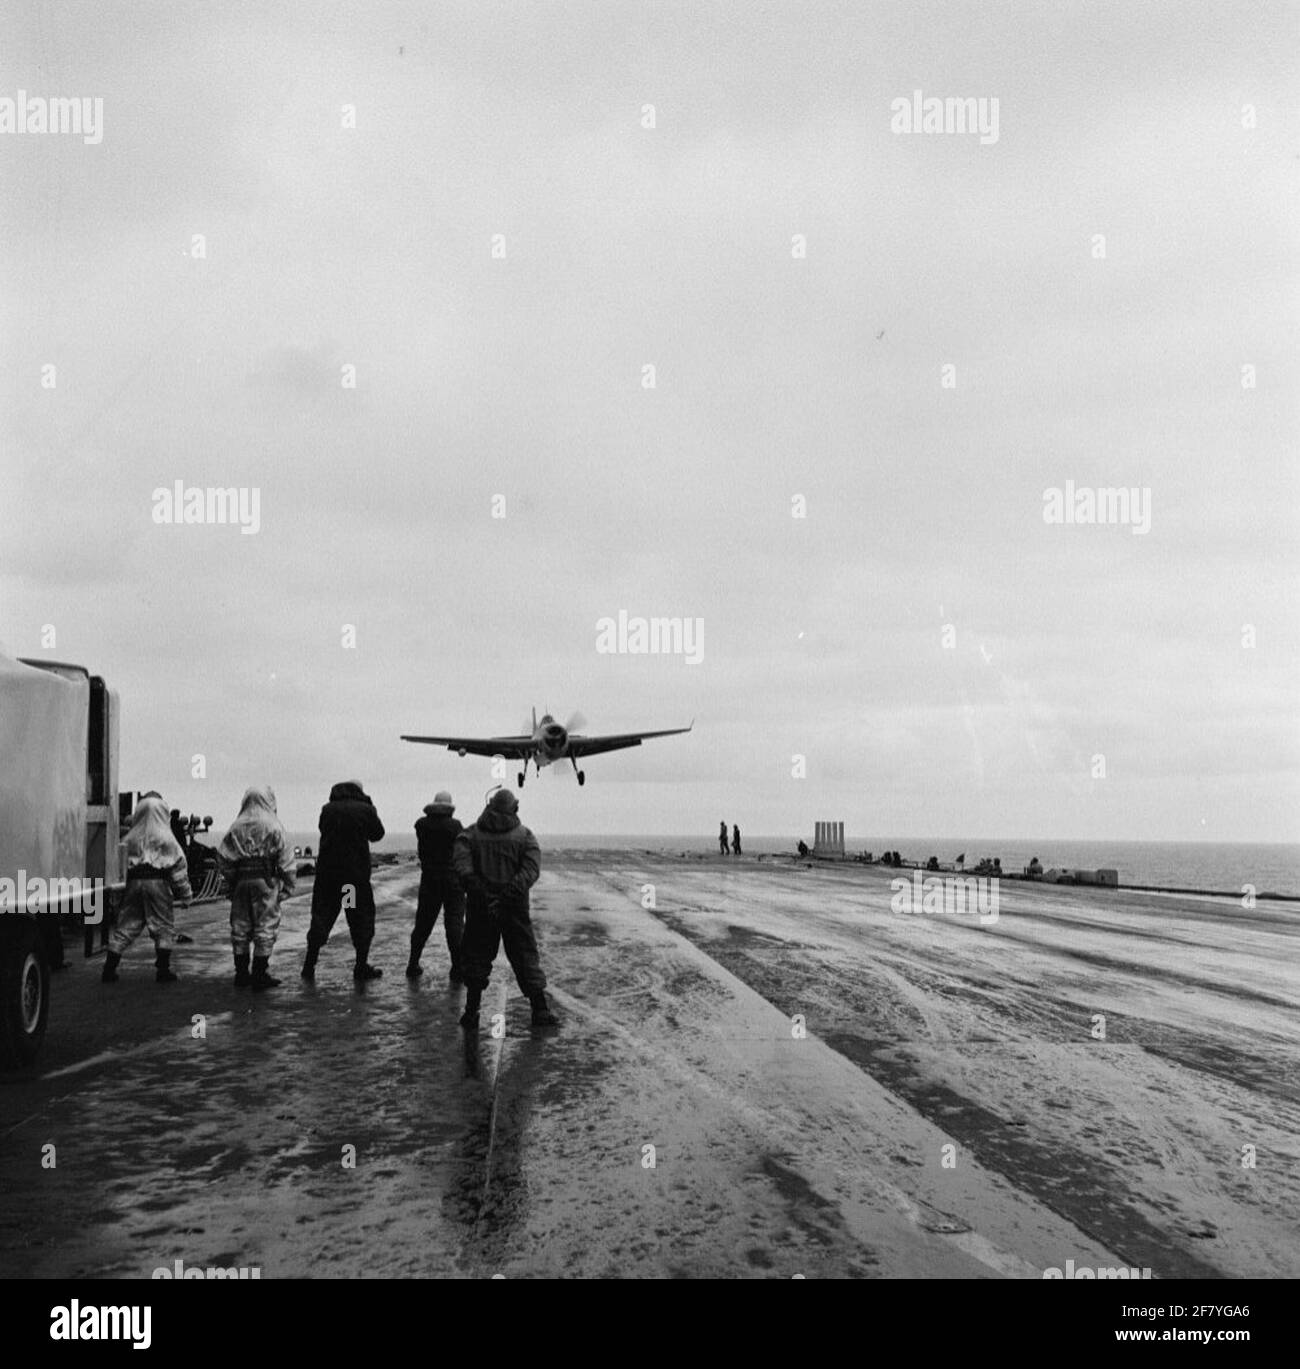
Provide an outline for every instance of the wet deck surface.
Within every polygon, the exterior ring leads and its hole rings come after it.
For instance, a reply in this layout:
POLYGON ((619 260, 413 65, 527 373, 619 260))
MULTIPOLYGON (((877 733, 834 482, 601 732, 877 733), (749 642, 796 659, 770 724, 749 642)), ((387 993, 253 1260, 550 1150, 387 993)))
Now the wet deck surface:
POLYGON ((418 874, 410 864, 376 871, 379 929, 372 957, 386 977, 358 990, 341 923, 311 986, 298 978, 309 900, 290 900, 273 969, 285 984, 263 996, 233 989, 224 906, 180 912, 179 984, 155 985, 148 942, 136 943, 113 987, 77 955, 55 982, 51 1031, 36 1071, 0 1081, 0 1275, 142 1277, 159 1265, 259 1266, 262 1278, 407 1276, 836 1277, 1040 1276, 1046 1266, 1149 1266, 1155 1276, 1298 1275, 1300 1085, 1300 916, 1195 899, 1002 885, 999 922, 891 912, 888 874, 874 870, 596 852, 550 855, 533 903, 561 1031, 536 1034, 502 955, 473 1041, 456 1026, 463 994, 448 989, 441 925, 425 951, 426 975, 413 988, 402 975, 418 874))

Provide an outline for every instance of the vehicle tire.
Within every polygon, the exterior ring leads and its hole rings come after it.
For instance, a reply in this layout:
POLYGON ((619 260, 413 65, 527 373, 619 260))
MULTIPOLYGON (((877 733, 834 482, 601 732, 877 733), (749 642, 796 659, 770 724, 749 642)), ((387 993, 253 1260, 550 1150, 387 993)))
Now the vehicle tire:
POLYGON ((50 990, 49 967, 45 948, 34 922, 25 918, 16 918, 0 944, 0 1064, 13 1068, 27 1067, 35 1060, 45 1035, 48 1017, 50 990))

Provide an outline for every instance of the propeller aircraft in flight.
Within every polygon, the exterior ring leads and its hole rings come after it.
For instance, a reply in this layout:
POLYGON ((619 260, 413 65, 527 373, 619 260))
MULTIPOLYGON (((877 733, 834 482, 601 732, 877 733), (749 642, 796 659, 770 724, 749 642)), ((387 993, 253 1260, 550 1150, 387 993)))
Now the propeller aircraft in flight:
POLYGON ((544 767, 567 758, 572 764, 580 786, 585 783, 585 774, 577 762, 584 757, 641 745, 643 739, 682 734, 693 730, 693 721, 687 728, 593 736, 588 736, 574 730, 586 725, 580 714, 575 714, 562 726, 548 711, 538 720, 535 707, 532 712, 532 731, 517 735, 482 738, 445 736, 403 735, 401 739, 409 742, 444 746, 462 756, 470 754, 492 757, 499 756, 521 760, 524 768, 518 774, 518 786, 523 788, 530 760, 538 772, 544 767))

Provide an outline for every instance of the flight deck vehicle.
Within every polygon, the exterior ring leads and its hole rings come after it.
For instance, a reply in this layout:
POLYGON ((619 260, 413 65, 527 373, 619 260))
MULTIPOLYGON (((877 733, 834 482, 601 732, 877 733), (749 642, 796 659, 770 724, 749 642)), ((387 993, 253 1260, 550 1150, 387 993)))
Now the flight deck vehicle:
POLYGON ((64 964, 63 930, 80 930, 86 956, 102 946, 124 887, 124 855, 119 836, 132 799, 118 795, 119 700, 103 679, 76 665, 10 658, 0 653, 0 1066, 30 1066, 42 1046, 50 1011, 50 970, 64 964))

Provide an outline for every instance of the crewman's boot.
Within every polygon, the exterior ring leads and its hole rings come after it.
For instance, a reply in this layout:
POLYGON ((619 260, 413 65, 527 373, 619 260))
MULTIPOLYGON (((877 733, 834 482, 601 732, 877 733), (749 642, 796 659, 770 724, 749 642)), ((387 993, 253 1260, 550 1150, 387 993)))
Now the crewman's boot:
POLYGON ((238 988, 244 988, 249 986, 252 981, 249 971, 249 952, 234 954, 235 976, 234 985, 238 988))
POLYGON ((122 958, 120 953, 108 950, 101 976, 101 983, 112 983, 118 980, 117 968, 122 958))
POLYGON ((465 1008, 459 1021, 461 1026, 468 1030, 476 1030, 479 1025, 479 1018, 482 990, 478 988, 468 988, 465 1008))
POLYGON ((278 987, 282 981, 273 977, 269 974, 269 956, 254 956, 251 983, 252 988, 255 992, 278 987))
POLYGON ((300 976, 306 981, 314 981, 316 966, 320 949, 309 944, 307 948, 300 976))
POLYGON ((354 980, 361 982, 373 980, 382 977, 383 972, 381 968, 375 967, 359 958, 354 965, 354 980))
POLYGON ((419 962, 419 954, 413 950, 411 951, 405 973, 408 979, 415 979, 419 977, 423 974, 423 970, 419 962))
POLYGON ((160 983, 174 982, 179 978, 170 968, 171 951, 159 949, 156 956, 156 981, 160 983))
POLYGON ((529 997, 532 1008, 532 1026, 559 1026, 559 1020, 551 1010, 549 1006, 544 992, 539 991, 529 997))

